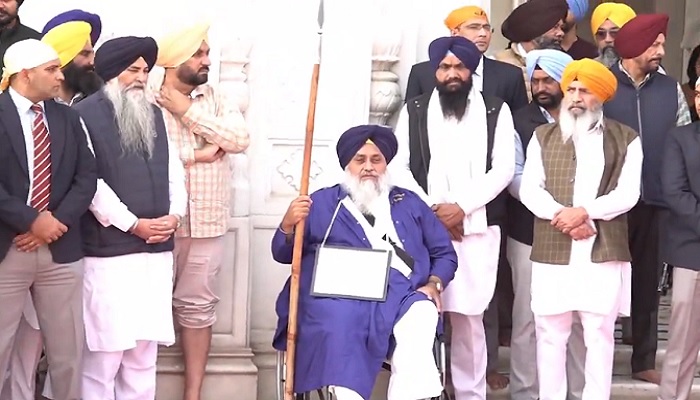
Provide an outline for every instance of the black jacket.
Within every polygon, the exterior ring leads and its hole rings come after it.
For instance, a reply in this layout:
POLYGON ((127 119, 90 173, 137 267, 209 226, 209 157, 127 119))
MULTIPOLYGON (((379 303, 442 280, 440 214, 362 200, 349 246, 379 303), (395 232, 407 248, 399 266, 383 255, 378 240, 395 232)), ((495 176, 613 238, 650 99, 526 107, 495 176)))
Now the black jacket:
MULTIPOLYGON (((483 94, 487 96, 496 97, 504 101, 509 107, 513 111, 520 109, 528 104, 528 97, 523 79, 523 74, 521 69, 515 66, 502 62, 483 57, 484 66, 483 71, 483 94)), ((435 71, 430 64, 426 61, 414 65, 411 70, 408 81, 405 98, 406 102, 422 94, 433 91, 436 85, 435 71)))
POLYGON ((3 59, 6 51, 11 45, 19 41, 27 39, 41 39, 41 34, 33 29, 21 24, 18 17, 16 24, 12 27, 0 30, 0 69, 4 68, 4 63, 3 59))
POLYGON ((663 199, 669 210, 661 240, 664 248, 665 261, 672 265, 699 271, 700 267, 700 156, 700 121, 695 123, 672 129, 667 136, 661 171, 661 183, 663 199))
MULTIPOLYGON (((44 102, 45 113, 50 133, 51 147, 51 190, 48 209, 54 217, 68 227, 68 231, 60 238, 48 245, 55 263, 64 264, 75 262, 83 257, 80 221, 82 215, 87 211, 96 191, 97 175, 95 159, 87 144, 87 140, 77 113, 66 106, 49 100, 44 102)), ((0 96, 0 159, 3 163, 0 169, 0 260, 4 259, 16 236, 28 232, 38 214, 36 210, 25 203, 30 189, 26 145, 19 115, 9 91, 5 91, 0 96)))

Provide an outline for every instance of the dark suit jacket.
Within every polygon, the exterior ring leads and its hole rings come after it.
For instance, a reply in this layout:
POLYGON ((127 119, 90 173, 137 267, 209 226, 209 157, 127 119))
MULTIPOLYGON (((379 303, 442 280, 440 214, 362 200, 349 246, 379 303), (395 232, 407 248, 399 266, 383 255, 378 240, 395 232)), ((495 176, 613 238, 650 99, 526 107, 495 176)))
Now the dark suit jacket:
MULTIPOLYGON (((483 57, 484 66, 483 71, 483 94, 489 96, 497 97, 504 101, 509 107, 513 111, 520 109, 528 104, 528 98, 523 78, 523 74, 521 69, 512 65, 485 57, 483 57)), ((414 65, 411 70, 408 81, 405 98, 406 102, 424 93, 432 92, 436 85, 436 81, 435 72, 430 63, 426 61, 414 65)))
MULTIPOLYGON (((508 234, 514 239, 525 244, 531 245, 533 238, 533 231, 534 217, 530 211, 518 200, 509 195, 508 202, 508 234)), ((526 106, 516 111, 513 115, 514 125, 517 132, 521 139, 525 154, 536 127, 549 123, 541 112, 538 105, 533 102, 526 106)))
POLYGON ((664 260, 672 265, 699 271, 700 267, 700 156, 700 122, 696 122, 689 125, 673 128, 667 136, 661 171, 661 182, 663 199, 669 211, 664 226, 662 238, 662 247, 664 251, 664 260))
MULTIPOLYGON (((95 160, 87 144, 87 140, 76 112, 67 107, 49 100, 44 102, 45 112, 50 134, 51 168, 51 191, 48 208, 58 220, 68 227, 68 231, 60 238, 49 245, 54 262, 63 264, 77 261, 83 257, 80 227, 80 218, 88 209, 96 190, 97 172, 95 160)), ((0 260, 4 259, 16 236, 27 232, 38 215, 37 210, 25 204, 30 189, 27 156, 24 134, 16 107, 8 90, 0 95, 0 157, 2 164, 0 171, 0 260)))

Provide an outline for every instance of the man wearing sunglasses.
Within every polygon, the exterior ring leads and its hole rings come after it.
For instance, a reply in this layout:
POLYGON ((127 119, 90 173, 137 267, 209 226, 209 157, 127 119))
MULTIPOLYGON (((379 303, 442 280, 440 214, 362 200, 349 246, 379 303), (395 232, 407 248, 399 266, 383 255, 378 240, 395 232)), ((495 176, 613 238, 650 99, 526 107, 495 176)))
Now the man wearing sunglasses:
POLYGON ((591 16, 591 29, 600 54, 597 60, 610 67, 616 64, 620 58, 614 46, 619 29, 636 16, 635 11, 626 4, 609 2, 601 4, 595 8, 591 16))

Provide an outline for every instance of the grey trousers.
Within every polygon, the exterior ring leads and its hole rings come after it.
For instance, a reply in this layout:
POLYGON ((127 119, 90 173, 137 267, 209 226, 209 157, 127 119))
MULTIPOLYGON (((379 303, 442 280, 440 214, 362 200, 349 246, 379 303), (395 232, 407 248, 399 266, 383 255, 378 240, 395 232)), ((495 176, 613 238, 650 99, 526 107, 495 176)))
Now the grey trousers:
MULTIPOLYGON (((82 260, 71 264, 54 264, 48 247, 42 246, 38 250, 28 253, 20 252, 12 248, 0 265, 0 303, 2 307, 0 314, 0 393, 5 383, 18 329, 27 297, 27 289, 31 291, 39 322, 44 338, 50 373, 52 377, 52 389, 55 400, 79 400, 81 395, 82 361, 85 338, 82 314, 83 270, 82 260)), ((19 398, 12 400, 34 400, 19 398)))
POLYGON ((700 351, 700 272, 676 266, 673 271, 672 307, 669 328, 669 340, 663 364, 659 400, 689 400, 695 372, 697 369, 698 355, 700 351))

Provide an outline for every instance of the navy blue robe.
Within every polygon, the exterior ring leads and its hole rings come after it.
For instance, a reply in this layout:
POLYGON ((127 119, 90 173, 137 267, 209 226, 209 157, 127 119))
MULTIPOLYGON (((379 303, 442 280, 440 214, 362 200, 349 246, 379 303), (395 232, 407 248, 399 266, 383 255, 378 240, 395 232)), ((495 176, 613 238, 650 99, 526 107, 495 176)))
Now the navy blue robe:
MULTIPOLYGON (((311 210, 305 225, 303 255, 301 265, 294 390, 297 394, 330 385, 348 387, 368 400, 382 364, 389 354, 393 326, 414 302, 428 298, 415 290, 427 284, 430 275, 436 275, 446 285, 453 279, 457 266, 457 257, 447 231, 428 206, 412 191, 395 187, 390 193, 391 212, 397 233, 404 249, 416 261, 410 280, 391 267, 386 301, 382 302, 314 297, 310 295, 312 276, 317 249, 323 239, 337 205, 347 195, 341 186, 337 185, 313 193, 311 210)), ((341 206, 326 243, 330 245, 364 248, 372 247, 361 226, 348 210, 341 206)), ((289 278, 275 303, 279 324, 273 342, 273 348, 285 351, 289 306, 289 278)), ((278 229, 272 240, 272 256, 278 263, 292 264, 293 243, 278 229)))

